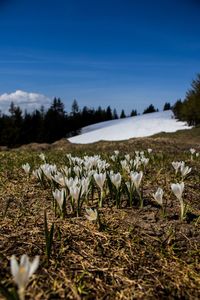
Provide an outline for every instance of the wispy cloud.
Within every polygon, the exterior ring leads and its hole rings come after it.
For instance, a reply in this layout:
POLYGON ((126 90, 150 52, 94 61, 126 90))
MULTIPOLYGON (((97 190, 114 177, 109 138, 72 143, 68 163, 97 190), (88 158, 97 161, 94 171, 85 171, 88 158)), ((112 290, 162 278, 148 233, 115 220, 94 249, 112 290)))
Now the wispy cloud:
POLYGON ((42 94, 35 93, 31 93, 20 90, 10 93, 5 93, 1 95, 0 96, 0 108, 1 112, 6 113, 8 113, 11 102, 18 106, 23 110, 32 111, 41 107, 42 106, 46 107, 50 104, 51 100, 46 96, 42 94))

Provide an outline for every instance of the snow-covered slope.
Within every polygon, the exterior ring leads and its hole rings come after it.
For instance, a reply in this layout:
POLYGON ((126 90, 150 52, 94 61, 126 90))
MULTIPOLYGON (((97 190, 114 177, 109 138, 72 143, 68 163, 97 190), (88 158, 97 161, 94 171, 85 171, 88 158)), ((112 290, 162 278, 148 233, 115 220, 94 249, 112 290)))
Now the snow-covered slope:
POLYGON ((189 127, 183 122, 178 121, 175 119, 172 111, 165 111, 161 112, 158 112, 132 117, 103 122, 88 126, 83 128, 81 134, 75 137, 69 138, 69 141, 73 143, 82 143, 80 144, 92 143, 101 140, 112 141, 123 140, 132 138, 137 137, 143 137, 150 136, 157 133, 162 132, 174 132, 181 129, 189 129, 192 127, 189 127))

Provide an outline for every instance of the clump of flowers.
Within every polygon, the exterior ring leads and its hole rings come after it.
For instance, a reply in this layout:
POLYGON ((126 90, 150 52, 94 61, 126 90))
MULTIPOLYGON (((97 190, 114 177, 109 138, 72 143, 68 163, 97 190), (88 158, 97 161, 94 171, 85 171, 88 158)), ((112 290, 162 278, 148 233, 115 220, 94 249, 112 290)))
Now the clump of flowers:
POLYGON ((172 162, 172 165, 175 170, 175 174, 177 175, 179 170, 180 170, 180 172, 182 180, 184 180, 185 177, 191 172, 192 168, 190 168, 187 166, 186 166, 184 161, 178 162, 180 161, 175 161, 177 162, 172 162))

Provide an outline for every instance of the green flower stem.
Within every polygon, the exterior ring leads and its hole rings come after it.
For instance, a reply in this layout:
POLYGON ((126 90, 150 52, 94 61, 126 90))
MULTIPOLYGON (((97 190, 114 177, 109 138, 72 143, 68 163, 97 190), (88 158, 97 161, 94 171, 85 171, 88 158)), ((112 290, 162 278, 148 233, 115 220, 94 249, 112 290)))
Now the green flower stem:
POLYGON ((103 189, 101 189, 99 203, 99 208, 102 208, 103 206, 103 189))
POLYGON ((184 203, 182 197, 180 200, 180 217, 181 221, 183 221, 186 215, 186 205, 184 203))
POLYGON ((18 291, 19 299, 21 300, 25 300, 25 289, 24 288, 20 288, 18 291))
POLYGON ((139 196, 139 197, 140 206, 138 207, 143 208, 143 200, 142 195, 139 189, 138 188, 137 192, 139 196))
POLYGON ((117 189, 116 194, 116 207, 119 208, 120 208, 120 191, 121 190, 117 189))

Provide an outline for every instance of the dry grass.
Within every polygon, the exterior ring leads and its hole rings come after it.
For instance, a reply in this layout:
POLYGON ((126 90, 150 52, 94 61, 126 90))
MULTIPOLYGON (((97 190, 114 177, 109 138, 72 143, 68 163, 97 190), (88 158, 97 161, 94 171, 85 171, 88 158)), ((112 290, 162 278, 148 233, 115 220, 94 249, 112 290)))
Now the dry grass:
POLYGON ((9 259, 13 253, 18 257, 25 253, 32 257, 39 254, 41 260, 39 269, 31 279, 27 292, 27 299, 160 299, 198 299, 200 295, 199 257, 200 227, 199 211, 200 207, 200 180, 200 161, 187 162, 194 169, 186 181, 185 199, 191 208, 187 220, 181 222, 178 218, 179 209, 177 201, 170 191, 170 184, 173 180, 173 174, 170 164, 173 160, 189 159, 184 150, 196 145, 196 139, 189 144, 162 137, 132 140, 125 142, 109 143, 103 142, 93 145, 75 146, 63 141, 52 146, 46 152, 49 161, 62 164, 63 158, 66 151, 76 153, 108 153, 117 149, 131 154, 136 148, 141 150, 151 147, 160 153, 162 160, 158 165, 154 164, 147 172, 144 187, 144 194, 145 204, 144 209, 135 208, 131 209, 126 207, 126 199, 124 199, 124 208, 117 209, 109 205, 100 210, 100 217, 104 226, 100 232, 95 225, 88 222, 84 216, 84 211, 81 217, 68 217, 64 219, 56 218, 51 208, 51 196, 48 188, 44 189, 35 181, 26 177, 21 169, 21 164, 27 162, 35 166, 39 164, 37 149, 47 149, 35 146, 36 152, 31 152, 29 146, 19 150, 4 152, 0 152, 0 256, 1 260, 0 281, 11 289, 14 285, 10 274, 9 259), (53 249, 49 265, 45 257, 44 220, 43 216, 45 208, 47 212, 49 227, 54 221, 55 229, 53 249), (164 186, 168 203, 168 217, 163 219, 156 204, 152 200, 151 195, 158 186, 164 186), (8 208, 5 218, 4 213, 8 203, 8 208))

